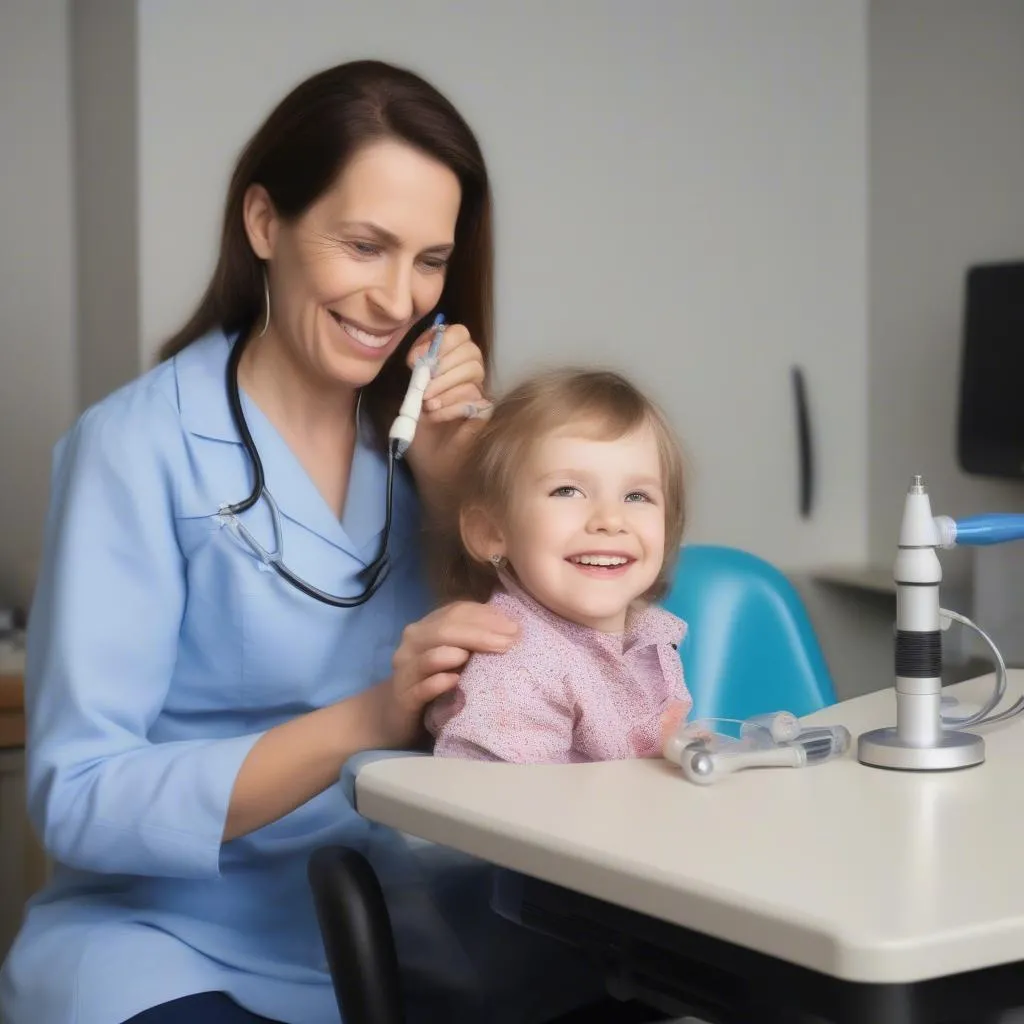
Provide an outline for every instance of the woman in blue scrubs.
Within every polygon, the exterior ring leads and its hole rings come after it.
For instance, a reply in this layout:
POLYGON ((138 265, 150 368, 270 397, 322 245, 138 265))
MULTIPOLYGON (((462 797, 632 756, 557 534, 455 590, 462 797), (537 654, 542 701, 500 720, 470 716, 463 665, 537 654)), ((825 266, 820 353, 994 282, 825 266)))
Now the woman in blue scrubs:
MULTIPOLYGON (((366 748, 408 747, 419 739, 423 704, 452 685, 470 651, 502 650, 515 641, 514 625, 479 605, 433 609, 422 571, 421 529, 439 510, 447 480, 478 423, 491 347, 491 208, 485 164, 473 134, 449 102, 418 77, 379 63, 361 62, 329 69, 300 85, 278 105, 245 148, 230 181, 217 268, 195 314, 164 347, 158 366, 86 411, 56 448, 43 560, 30 619, 26 685, 28 793, 31 817, 55 865, 52 880, 32 902, 0 978, 0 1017, 8 1024, 153 1024, 272 1021, 323 1024, 339 1019, 305 874, 308 856, 319 845, 342 842, 372 852, 374 834, 346 803, 337 780, 345 759, 366 748), (370 600, 353 607, 335 607, 300 592, 267 565, 254 545, 281 550, 288 570, 330 595, 357 595, 381 544, 388 466, 383 443, 437 310, 450 321, 414 443, 395 475, 390 575, 370 600), (255 476, 225 389, 229 356, 240 343, 240 407, 262 462, 267 497, 235 515, 223 510, 251 494, 255 476)), ((587 983, 575 984, 542 943, 529 969, 499 997, 505 1009, 470 1019, 538 1022, 583 1001, 587 983), (517 992, 535 1004, 513 1012, 517 992)), ((430 1019, 417 1001, 410 997, 410 1021, 430 1019)), ((511 940, 496 916, 490 933, 511 940)), ((399 942, 415 958, 415 935, 399 942)))

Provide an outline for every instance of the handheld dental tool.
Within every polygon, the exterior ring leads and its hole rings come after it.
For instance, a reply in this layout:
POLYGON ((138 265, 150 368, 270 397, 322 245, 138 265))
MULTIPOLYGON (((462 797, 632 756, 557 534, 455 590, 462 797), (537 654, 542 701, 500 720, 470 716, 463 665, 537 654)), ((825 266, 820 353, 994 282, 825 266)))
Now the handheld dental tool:
POLYGON ((676 762, 687 780, 699 785, 708 785, 731 773, 752 768, 783 767, 799 768, 819 764, 843 754, 850 748, 851 736, 845 726, 836 726, 802 728, 794 739, 772 745, 732 743, 716 748, 715 744, 702 740, 691 743, 679 750, 676 762))
POLYGON ((683 723, 664 740, 662 753, 665 758, 678 766, 687 748, 700 745, 717 750, 727 748, 734 751, 764 750, 773 747, 776 742, 771 730, 771 715, 764 715, 748 720, 718 717, 694 719, 683 723))
POLYGON ((679 765, 682 752, 688 745, 703 742, 711 742, 717 746, 724 746, 731 750, 763 750, 772 748, 779 743, 795 739, 803 731, 798 718, 788 710, 755 715, 746 719, 719 717, 693 719, 685 723, 666 739, 662 754, 671 762, 679 765))
POLYGON ((400 459, 405 455, 413 440, 422 408, 424 393, 433 375, 446 326, 444 314, 438 314, 432 325, 434 334, 427 352, 416 361, 407 390, 398 414, 389 431, 389 439, 396 459, 400 459))
POLYGON ((955 520, 947 516, 933 517, 929 497, 921 476, 914 475, 906 496, 894 572, 897 598, 895 648, 896 726, 864 732, 858 740, 858 760, 872 767, 919 771, 958 769, 984 762, 984 739, 963 729, 1005 721, 1024 712, 1024 697, 999 714, 990 714, 1006 694, 1006 664, 991 637, 964 615, 940 607, 939 588, 943 575, 935 549, 964 545, 984 545, 1024 539, 1024 515, 1004 514, 982 515, 955 520), (943 716, 941 631, 953 621, 973 629, 991 648, 996 665, 996 682, 991 696, 977 712, 957 718, 943 716))

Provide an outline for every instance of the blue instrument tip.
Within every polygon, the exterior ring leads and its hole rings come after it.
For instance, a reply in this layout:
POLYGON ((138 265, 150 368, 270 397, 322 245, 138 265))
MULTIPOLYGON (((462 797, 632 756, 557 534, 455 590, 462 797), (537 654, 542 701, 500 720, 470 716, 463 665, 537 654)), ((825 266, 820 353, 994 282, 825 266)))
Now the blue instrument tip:
POLYGON ((438 314, 435 318, 432 328, 434 335, 428 348, 427 353, 427 359, 434 360, 437 358, 442 341, 445 327, 445 318, 443 314, 438 314))

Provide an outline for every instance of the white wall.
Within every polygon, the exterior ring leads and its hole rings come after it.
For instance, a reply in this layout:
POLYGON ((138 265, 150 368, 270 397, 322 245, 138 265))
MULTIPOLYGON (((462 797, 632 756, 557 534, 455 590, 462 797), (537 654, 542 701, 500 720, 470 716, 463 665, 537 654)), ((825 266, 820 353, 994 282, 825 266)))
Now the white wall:
POLYGON ((25 602, 30 591, 39 547, 48 488, 51 445, 70 422, 75 410, 74 279, 68 60, 69 56, 66 0, 3 0, 0 16, 0 226, 0 604, 25 602))
MULTIPOLYGON (((1024 510, 1024 485, 988 481, 965 475, 956 464, 955 429, 965 270, 970 263, 1024 258, 1024 3, 1014 0, 874 0, 870 20, 870 397, 869 494, 870 552, 875 561, 891 563, 904 496, 911 474, 924 473, 935 511, 956 516, 981 512, 1024 510)), ((944 554, 944 570, 953 580, 970 573, 965 551, 944 554)), ((1001 548, 999 558, 1014 557, 1015 549, 1001 548)))
POLYGON ((505 380, 535 365, 557 346, 558 360, 599 360, 628 370, 666 405, 687 441, 695 467, 693 537, 743 545, 787 566, 862 559, 866 553, 866 0, 698 0, 629 4, 616 0, 473 4, 448 0, 362 4, 309 0, 286 5, 270 0, 140 0, 138 37, 141 327, 144 360, 190 311, 212 267, 222 198, 232 160, 247 137, 286 89, 322 66, 359 56, 378 56, 420 69, 450 95, 476 128, 492 168, 497 203, 499 372, 505 380), (808 377, 821 473, 816 514, 806 524, 797 516, 797 468, 789 367, 801 363, 808 377))
POLYGON ((136 0, 74 0, 70 5, 72 52, 76 236, 77 256, 79 406, 86 407, 136 375, 139 369, 138 218, 138 125, 136 65, 136 0))
MULTIPOLYGON (((890 573, 905 492, 912 473, 924 473, 936 512, 957 515, 1024 508, 1024 486, 969 477, 956 466, 955 430, 965 268, 972 262, 1024 257, 1024 4, 1014 0, 873 0, 869 10, 870 344, 868 396, 869 453, 868 513, 871 561, 890 573)), ((829 586, 813 579, 798 579, 825 647, 840 697, 893 685, 891 626, 896 600, 852 586, 829 586)), ((972 615, 996 640, 1009 664, 1024 664, 1024 545, 943 552, 943 603, 972 615)), ((954 629, 943 640, 946 675, 950 680, 985 671, 990 663, 987 650, 964 630, 954 629)))
MULTIPOLYGON (((557 336, 569 357, 610 358, 634 372, 671 406, 698 463, 696 535, 747 544, 788 566, 858 559, 870 524, 870 558, 888 564, 907 475, 924 471, 942 511, 1021 508, 1024 488, 966 478, 955 466, 952 432, 963 269, 971 260, 1020 257, 1024 243, 1024 81, 1024 7, 1015 0, 874 0, 866 48, 864 3, 750 0, 531 5, 384 5, 384 11, 322 0, 304 0, 301 18, 269 2, 174 3, 75 0, 75 28, 80 248, 93 264, 80 268, 79 381, 85 401, 135 374, 190 307, 211 265, 225 177, 237 147, 283 90, 316 67, 360 53, 408 62, 431 75, 466 109, 483 139, 496 179, 500 237, 500 365, 505 377, 519 373, 557 336), (808 368, 825 475, 819 517, 806 527, 793 514, 796 476, 786 367, 791 356, 808 368), (870 387, 865 388, 864 319, 870 309, 870 387), (113 245, 101 229, 118 210, 122 243, 113 245), (865 97, 869 97, 870 139, 865 139, 865 97), (103 108, 116 117, 90 124, 103 108), (863 174, 869 157, 870 205, 863 174)), ((0 601, 27 597, 45 503, 50 446, 77 411, 66 7, 60 0, 7 0, 0 9, 0 136, 6 140, 0 207, 0 601)))

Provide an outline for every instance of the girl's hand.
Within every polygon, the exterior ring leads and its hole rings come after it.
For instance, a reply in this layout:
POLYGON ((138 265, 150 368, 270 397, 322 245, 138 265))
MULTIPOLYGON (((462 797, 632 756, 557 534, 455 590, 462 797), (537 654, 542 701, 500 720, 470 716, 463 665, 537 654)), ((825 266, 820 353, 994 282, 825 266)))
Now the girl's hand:
MULTIPOLYGON (((465 455, 467 445, 490 413, 491 405, 484 390, 485 370, 483 355, 463 325, 455 324, 446 327, 433 377, 425 391, 421 415, 413 442, 406 457, 421 493, 429 505, 433 505, 444 495, 447 484, 454 478, 465 455)), ((434 336, 434 328, 428 328, 411 348, 407 360, 410 369, 427 350, 434 336)))
MULTIPOLYGON (((659 723, 659 753, 664 750, 669 740, 677 734, 685 724, 688 715, 692 707, 692 701, 684 701, 673 698, 661 713, 659 723)), ((693 738, 694 740, 702 738, 695 728, 693 738)))
POLYGON ((518 637, 518 624, 487 605, 457 601, 433 612, 404 630, 401 644, 393 657, 393 677, 383 687, 385 736, 389 737, 388 746, 404 747, 412 744, 421 736, 423 711, 429 702, 452 688, 458 680, 460 671, 473 652, 500 653, 507 651, 518 637))

